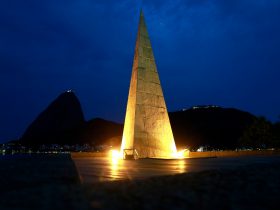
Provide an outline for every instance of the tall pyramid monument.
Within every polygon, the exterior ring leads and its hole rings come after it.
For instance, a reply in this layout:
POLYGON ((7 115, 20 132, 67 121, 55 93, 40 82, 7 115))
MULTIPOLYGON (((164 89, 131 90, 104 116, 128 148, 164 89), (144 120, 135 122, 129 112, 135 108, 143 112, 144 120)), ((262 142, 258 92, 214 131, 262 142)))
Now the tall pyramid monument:
POLYGON ((139 159, 148 157, 155 158, 172 158, 176 153, 176 147, 172 131, 166 106, 153 53, 145 22, 142 10, 141 11, 136 44, 131 78, 127 105, 125 121, 121 147, 121 152, 123 153, 130 150, 137 151, 139 159))

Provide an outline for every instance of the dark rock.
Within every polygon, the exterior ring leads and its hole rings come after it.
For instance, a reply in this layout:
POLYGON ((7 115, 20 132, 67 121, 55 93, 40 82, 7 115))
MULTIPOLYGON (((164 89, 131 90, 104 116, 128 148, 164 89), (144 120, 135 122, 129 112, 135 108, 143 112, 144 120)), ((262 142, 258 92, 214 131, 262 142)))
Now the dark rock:
POLYGON ((22 143, 25 144, 30 145, 54 143, 58 144, 69 143, 73 142, 77 134, 76 128, 83 125, 85 121, 81 106, 79 101, 75 94, 71 91, 67 91, 59 96, 41 113, 27 129, 23 135, 21 139, 22 143))

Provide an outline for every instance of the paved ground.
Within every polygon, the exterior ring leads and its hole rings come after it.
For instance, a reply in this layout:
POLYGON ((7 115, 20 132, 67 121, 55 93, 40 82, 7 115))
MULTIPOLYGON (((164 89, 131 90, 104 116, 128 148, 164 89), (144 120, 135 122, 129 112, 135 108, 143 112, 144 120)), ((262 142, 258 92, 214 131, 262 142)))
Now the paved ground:
POLYGON ((86 200, 74 165, 69 155, 32 155, 34 156, 25 155, 23 156, 15 156, 7 158, 0 158, 0 210, 40 209, 50 209, 54 210, 59 209, 87 209, 89 208, 87 200, 86 200))
MULTIPOLYGON (((39 155, 35 156, 16 156, 6 159, 0 158, 0 210, 43 209, 160 209, 185 209, 246 210, 250 209, 259 210, 279 210, 280 180, 280 157, 259 158, 217 159, 184 160, 184 164, 172 161, 150 160, 123 162, 128 165, 129 173, 115 173, 118 175, 112 175, 113 170, 118 171, 118 166, 114 169, 114 163, 105 163, 97 159, 93 160, 88 165, 88 160, 79 160, 88 170, 88 177, 91 181, 85 181, 81 184, 74 164, 69 155, 39 155), (148 178, 147 176, 164 174, 165 169, 169 169, 165 172, 174 174, 148 178), (203 169, 212 169, 207 171, 195 172, 203 169), (118 180, 126 177, 130 178, 125 180, 118 180), (104 181, 115 179, 119 181, 104 181), (186 171, 190 173, 180 173, 186 171)), ((123 165, 122 171, 127 167, 123 165)))
POLYGON ((279 200, 280 190, 280 163, 259 163, 247 166, 240 166, 234 169, 220 169, 194 173, 186 173, 168 176, 156 177, 140 180, 132 180, 109 182, 99 182, 85 186, 88 198, 91 202, 91 206, 95 209, 120 209, 149 210, 158 209, 162 210, 175 209, 202 210, 206 209, 215 210, 279 210, 280 206, 279 200))
POLYGON ((77 156, 73 159, 78 170, 82 183, 91 183, 107 181, 112 181, 129 179, 131 180, 147 178, 154 176, 169 175, 181 173, 196 172, 215 169, 233 169, 239 166, 244 166, 249 164, 272 163, 280 163, 280 156, 262 156, 250 157, 246 156, 242 157, 226 158, 207 158, 193 159, 171 160, 149 159, 140 159, 136 161, 132 160, 113 160, 109 158, 96 158, 88 157, 78 158, 77 156))

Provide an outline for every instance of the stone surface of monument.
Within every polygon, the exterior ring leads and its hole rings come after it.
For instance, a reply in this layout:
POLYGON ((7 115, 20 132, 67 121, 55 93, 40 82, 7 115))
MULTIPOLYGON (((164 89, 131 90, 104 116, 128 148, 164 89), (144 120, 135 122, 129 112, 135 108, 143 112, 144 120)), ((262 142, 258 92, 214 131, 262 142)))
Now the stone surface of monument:
POLYGON ((163 94, 157 69, 145 22, 143 12, 141 11, 134 57, 132 73, 130 84, 125 121, 121 147, 121 152, 123 153, 128 150, 135 150, 139 158, 144 158, 148 157, 155 158, 171 158, 175 156, 176 152, 176 147, 163 94))

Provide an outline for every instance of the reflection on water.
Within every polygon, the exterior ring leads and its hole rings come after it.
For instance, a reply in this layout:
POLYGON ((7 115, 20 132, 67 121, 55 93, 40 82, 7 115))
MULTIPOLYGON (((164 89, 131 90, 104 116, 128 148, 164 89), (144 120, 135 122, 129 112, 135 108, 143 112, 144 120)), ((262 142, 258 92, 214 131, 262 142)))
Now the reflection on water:
POLYGON ((141 179, 153 176, 178 174, 176 173, 194 172, 212 169, 218 169, 233 168, 238 166, 250 164, 255 163, 264 163, 274 161, 278 161, 280 164, 280 156, 278 157, 249 157, 227 158, 194 159, 176 159, 172 160, 154 159, 125 160, 120 159, 104 158, 94 158, 90 157, 86 158, 75 158, 73 159, 77 168, 82 181, 83 182, 89 183, 101 181, 111 181, 125 179, 141 179))

